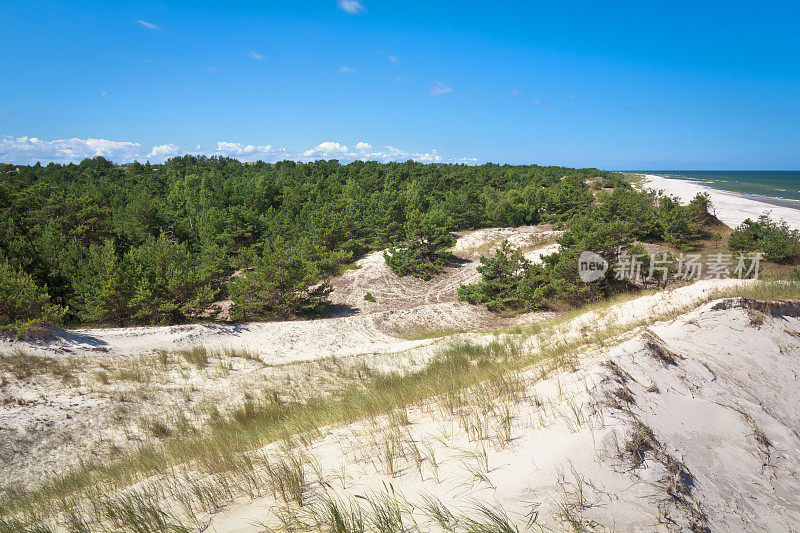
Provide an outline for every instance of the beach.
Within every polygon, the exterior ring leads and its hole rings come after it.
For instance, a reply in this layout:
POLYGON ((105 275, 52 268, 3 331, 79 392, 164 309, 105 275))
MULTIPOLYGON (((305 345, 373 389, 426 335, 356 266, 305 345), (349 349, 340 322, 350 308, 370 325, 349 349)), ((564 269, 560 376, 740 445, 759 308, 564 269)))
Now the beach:
POLYGON ((789 226, 795 229, 800 229, 800 210, 759 201, 734 193, 715 189, 689 181, 665 178, 657 175, 645 174, 645 187, 664 191, 667 195, 676 196, 686 203, 699 193, 708 193, 713 204, 712 212, 724 223, 732 228, 739 226, 745 219, 749 218, 754 220, 760 215, 768 211, 774 220, 785 220, 789 226))

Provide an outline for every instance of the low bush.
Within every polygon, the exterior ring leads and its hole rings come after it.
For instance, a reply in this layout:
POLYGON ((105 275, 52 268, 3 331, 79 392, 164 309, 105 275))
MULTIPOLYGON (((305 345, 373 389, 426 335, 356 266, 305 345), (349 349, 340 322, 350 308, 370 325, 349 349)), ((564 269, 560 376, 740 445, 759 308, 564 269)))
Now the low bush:
POLYGON ((6 260, 1 260, 0 265, 0 334, 4 333, 19 336, 25 336, 52 324, 58 323, 66 312, 62 307, 51 304, 46 290, 38 286, 31 275, 15 268, 6 260))
POLYGON ((543 306, 545 296, 548 291, 544 269, 541 265, 535 264, 525 258, 523 254, 509 245, 508 241, 504 241, 493 256, 480 258, 480 265, 476 268, 482 276, 481 281, 475 284, 461 286, 458 290, 459 299, 475 304, 483 304, 490 310, 496 312, 512 310, 532 311, 543 306))
POLYGON ((776 222, 771 219, 768 214, 763 214, 755 221, 749 218, 739 225, 729 237, 728 245, 730 250, 734 252, 762 252, 766 260, 777 263, 792 263, 800 259, 800 231, 789 228, 785 221, 776 222))
POLYGON ((451 258, 449 250, 455 243, 455 238, 447 229, 448 224, 440 214, 432 213, 424 215, 418 211, 414 211, 405 224, 405 240, 383 253, 386 263, 394 273, 400 276, 411 275, 426 280, 441 271, 451 258))

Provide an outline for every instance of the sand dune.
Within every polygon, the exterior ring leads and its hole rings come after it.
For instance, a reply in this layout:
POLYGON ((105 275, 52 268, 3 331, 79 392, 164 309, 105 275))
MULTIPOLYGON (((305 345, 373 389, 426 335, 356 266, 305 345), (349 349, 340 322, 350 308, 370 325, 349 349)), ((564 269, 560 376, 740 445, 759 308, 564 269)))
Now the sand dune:
MULTIPOLYGON (((534 524, 555 531, 582 529, 641 531, 675 531, 791 530, 800 520, 800 416, 795 369, 800 355, 800 306, 791 304, 773 306, 738 298, 715 301, 672 321, 655 325, 610 350, 594 350, 581 355, 581 368, 539 381, 531 370, 527 388, 519 398, 495 401, 486 417, 486 438, 476 438, 466 423, 481 401, 451 416, 439 404, 426 405, 409 412, 409 424, 397 430, 387 419, 376 425, 358 424, 333 430, 306 451, 320 465, 319 480, 308 485, 308 506, 328 492, 345 501, 372 497, 390 489, 409 517, 423 530, 436 529, 423 504, 432 493, 457 517, 475 516, 478 504, 501 509, 521 530, 534 524), (409 451, 389 476, 380 464, 379 443, 394 430, 402 432, 407 447, 424 445, 420 467, 409 451), (499 413, 511 412, 511 439, 505 440, 495 424, 499 413)), ((278 502, 269 497, 237 505, 213 518, 209 531, 261 531, 252 520, 270 523, 278 502)))
MULTIPOLYGON (((368 517, 379 498, 390 498, 405 522, 423 531, 436 530, 429 508, 433 498, 451 513, 448 528, 481 518, 481 507, 503 515, 521 530, 537 527, 555 531, 580 529, 729 531, 734 530, 791 530, 800 520, 800 419, 797 366, 800 355, 800 303, 765 303, 741 298, 719 298, 718 291, 756 283, 736 280, 708 280, 599 307, 546 324, 539 332, 492 333, 481 330, 545 321, 553 314, 535 313, 502 320, 481 308, 456 301, 457 285, 477 279, 477 260, 508 237, 534 260, 555 250, 550 228, 498 229, 461 234, 454 249, 458 262, 429 282, 393 276, 378 253, 368 255, 334 282, 337 316, 320 320, 241 324, 199 324, 167 327, 54 330, 52 337, 35 341, 3 341, 0 351, 26 350, 42 368, 3 375, 3 408, 0 419, 4 440, 0 461, 7 483, 37 484, 54 472, 64 472, 86 458, 108 458, 153 438, 153 428, 180 427, 181 420, 202 428, 210 413, 231 411, 251 399, 307 401, 354 383, 352 368, 402 373, 425 366, 435 354, 459 340, 481 347, 496 341, 511 341, 522 355, 558 344, 551 358, 527 368, 501 387, 467 391, 415 405, 403 414, 321 429, 301 450, 306 477, 302 491, 303 507, 285 503, 263 485, 249 495, 227 489, 223 501, 195 517, 207 532, 261 531, 292 514, 305 517, 329 497, 361 507, 368 517), (166 357, 157 353, 203 345, 209 350, 208 359, 194 362, 174 352, 166 357), (375 295, 375 303, 363 300, 365 290, 375 295), (414 334, 427 329, 441 331, 430 336, 414 334)), ((288 440, 254 452, 254 456, 274 458, 284 455, 288 440)), ((154 476, 128 491, 165 482, 154 476)))

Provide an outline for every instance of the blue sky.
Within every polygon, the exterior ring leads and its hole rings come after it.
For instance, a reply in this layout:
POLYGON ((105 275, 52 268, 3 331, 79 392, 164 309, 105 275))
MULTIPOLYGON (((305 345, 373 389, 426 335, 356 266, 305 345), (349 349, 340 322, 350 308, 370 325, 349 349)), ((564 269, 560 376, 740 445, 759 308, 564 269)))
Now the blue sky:
POLYGON ((0 162, 68 161, 99 153, 119 162, 135 159, 157 161, 178 153, 220 154, 246 159, 320 158, 562 164, 617 169, 800 169, 800 42, 796 37, 800 8, 792 3, 671 2, 437 2, 357 0, 274 2, 43 2, 35 0, 0 4, 0 63, 5 81, 0 85, 0 162))

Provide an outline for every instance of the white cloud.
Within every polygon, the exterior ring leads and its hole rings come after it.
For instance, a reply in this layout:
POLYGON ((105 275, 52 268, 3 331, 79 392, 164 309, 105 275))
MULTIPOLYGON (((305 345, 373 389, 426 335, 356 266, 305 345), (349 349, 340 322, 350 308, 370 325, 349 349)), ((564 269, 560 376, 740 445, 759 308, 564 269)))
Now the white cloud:
POLYGON ((394 55, 388 55, 387 58, 390 62, 394 63, 398 63, 399 62, 398 58, 394 55))
POLYGON ((452 87, 446 85, 440 81, 435 81, 431 86, 429 93, 432 96, 437 96, 451 93, 453 91, 452 87))
POLYGON ((253 50, 252 49, 249 53, 250 57, 257 60, 263 60, 264 56, 258 52, 253 50))
POLYGON ((76 163, 88 157, 102 156, 116 163, 126 163, 136 160, 141 161, 162 162, 168 158, 188 153, 199 155, 213 155, 229 157, 244 161, 257 161, 274 162, 284 160, 309 161, 321 159, 337 159, 343 162, 359 160, 384 162, 414 160, 422 162, 477 164, 477 158, 455 158, 443 155, 436 150, 421 152, 408 152, 392 146, 374 147, 370 142, 358 141, 351 150, 347 145, 334 141, 325 141, 307 150, 293 151, 271 145, 254 145, 225 141, 217 141, 215 150, 203 150, 201 145, 196 145, 193 151, 181 150, 179 146, 171 143, 149 146, 134 142, 90 138, 86 139, 73 138, 47 141, 34 137, 19 137, 5 136, 0 139, 0 162, 31 164, 37 162, 76 163))
POLYGON ((512 89, 509 91, 509 95, 512 97, 518 97, 521 93, 521 91, 516 89, 512 89))
POLYGON ((151 159, 156 160, 162 161, 168 158, 179 154, 180 150, 179 146, 172 144, 165 144, 161 145, 157 145, 152 148, 149 155, 151 159))
POLYGON ((362 3, 358 0, 337 0, 337 4, 340 9, 350 14, 357 14, 366 11, 362 3))
POLYGON ((108 99, 108 95, 109 96, 107 91, 101 91, 101 97, 105 99, 108 99))
MULTIPOLYGON (((270 145, 246 145, 238 143, 223 141, 217 142, 217 149, 215 155, 230 157, 246 161, 254 161, 258 160, 271 161, 276 161, 291 158, 286 150, 281 148, 277 149, 270 145)), ((200 151, 200 144, 196 147, 200 151)))
POLYGON ((4 136, 0 142, 0 161, 16 163, 32 164, 38 161, 63 163, 76 162, 88 157, 101 156, 116 160, 133 160, 142 150, 140 143, 111 141, 102 139, 80 139, 76 138, 47 141, 34 137, 18 137, 4 136))
POLYGON ((312 158, 329 158, 337 156, 343 156, 348 155, 348 147, 337 142, 325 141, 310 149, 303 152, 304 156, 312 158))
POLYGON ((343 66, 338 69, 338 71, 341 73, 347 74, 357 72, 352 68, 347 66, 343 66))
POLYGON ((136 22, 149 30, 154 31, 162 29, 157 25, 140 19, 136 21, 136 22))

